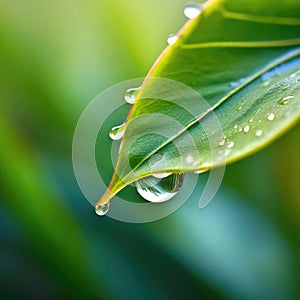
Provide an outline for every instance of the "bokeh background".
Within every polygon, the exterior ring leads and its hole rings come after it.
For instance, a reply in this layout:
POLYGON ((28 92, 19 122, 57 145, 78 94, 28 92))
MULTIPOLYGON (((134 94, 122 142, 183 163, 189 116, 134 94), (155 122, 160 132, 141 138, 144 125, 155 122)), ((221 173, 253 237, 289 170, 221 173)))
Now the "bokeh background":
MULTIPOLYGON (((144 76, 165 46, 168 34, 177 31, 185 21, 183 14, 185 0, 85 0, 44 0, 0 0, 0 95, 1 99, 0 122, 0 182, 1 186, 0 219, 0 295, 2 299, 252 299, 300 299, 300 208, 299 185, 300 171, 299 146, 299 124, 263 151, 227 167, 223 184, 216 197, 204 210, 198 210, 197 203, 206 175, 199 176, 199 188, 184 206, 167 218, 148 224, 129 224, 96 216, 92 207, 80 192, 73 173, 71 156, 72 136, 78 119, 85 106, 101 91, 121 81, 144 76)), ((99 151, 110 151, 110 142, 108 138, 99 151)), ((117 124, 127 113, 112 119, 117 124)), ((104 169, 105 175, 108 179, 112 170, 104 169)))

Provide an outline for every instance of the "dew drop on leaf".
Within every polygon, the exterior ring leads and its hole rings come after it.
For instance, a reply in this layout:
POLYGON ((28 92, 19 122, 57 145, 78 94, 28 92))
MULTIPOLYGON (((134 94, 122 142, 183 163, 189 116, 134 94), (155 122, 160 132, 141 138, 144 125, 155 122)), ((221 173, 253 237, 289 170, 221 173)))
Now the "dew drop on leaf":
POLYGON ((170 173, 161 173, 157 174, 152 174, 153 177, 161 179, 169 176, 170 175, 172 174, 170 173))
POLYGON ((123 137, 125 130, 125 123, 121 124, 120 126, 116 126, 111 129, 109 133, 110 138, 113 140, 119 140, 123 137))
POLYGON ((201 14, 202 8, 203 6, 199 3, 191 2, 187 4, 184 9, 184 15, 189 19, 194 19, 199 16, 200 12, 201 14))
POLYGON ((139 89, 140 91, 140 87, 138 88, 131 88, 127 90, 124 96, 124 100, 129 104, 134 104, 136 99, 136 93, 139 89))
POLYGON ((106 215, 109 209, 110 203, 111 202, 107 202, 107 203, 102 204, 104 205, 99 205, 95 207, 95 211, 97 215, 102 216, 106 215))
POLYGON ((235 145, 236 144, 232 141, 231 141, 227 143, 227 148, 230 149, 234 147, 235 145))
POLYGON ((185 160, 186 160, 187 163, 190 164, 194 162, 194 157, 192 155, 188 155, 185 160))
POLYGON ((277 104, 282 105, 287 105, 288 104, 290 100, 294 98, 294 96, 287 96, 285 97, 277 102, 279 103, 277 104))
POLYGON ((257 138, 258 137, 261 136, 263 132, 261 131, 263 130, 258 130, 256 133, 257 138))
POLYGON ((267 117, 267 118, 269 121, 273 121, 275 118, 275 114, 273 113, 269 113, 267 117))
POLYGON ((225 144, 225 139, 224 139, 220 141, 219 144, 220 146, 224 146, 225 144))
POLYGON ((182 186, 184 177, 184 174, 174 173, 160 180, 152 176, 144 178, 135 182, 137 190, 141 197, 148 201, 155 203, 159 203, 167 201, 174 197, 178 192, 182 186))
POLYGON ((175 34, 170 34, 168 37, 167 41, 169 45, 174 45, 178 39, 178 36, 175 34))
POLYGON ((246 133, 247 133, 251 130, 250 129, 249 125, 248 125, 244 127, 243 131, 246 133))

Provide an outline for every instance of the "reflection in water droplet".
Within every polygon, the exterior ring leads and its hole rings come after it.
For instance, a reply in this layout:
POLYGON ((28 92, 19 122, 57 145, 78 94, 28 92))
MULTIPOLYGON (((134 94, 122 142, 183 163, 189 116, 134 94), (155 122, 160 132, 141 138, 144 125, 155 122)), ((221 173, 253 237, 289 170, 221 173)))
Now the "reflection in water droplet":
POLYGON ((176 173, 177 174, 172 174, 160 180, 152 176, 144 178, 135 182, 136 188, 137 186, 137 191, 140 195, 142 197, 146 200, 155 203, 159 203, 167 201, 174 197, 178 192, 183 184, 184 174, 180 174, 176 173))
POLYGON ((250 130, 250 128, 248 124, 247 126, 245 126, 243 130, 244 130, 245 133, 248 133, 250 130))
POLYGON ((174 45, 178 39, 178 36, 175 34, 170 34, 167 40, 167 41, 169 45, 174 45))
POLYGON ((275 114, 273 113, 269 113, 267 117, 267 118, 269 121, 273 121, 275 118, 275 114))
POLYGON ((263 132, 261 131, 263 130, 258 130, 256 133, 257 138, 258 137, 261 136, 263 132))
POLYGON ((137 91, 140 90, 140 87, 136 88, 131 88, 127 90, 124 96, 124 100, 128 103, 130 104, 134 104, 136 99, 136 95, 135 97, 137 91))
POLYGON ((102 205, 99 205, 95 207, 95 211, 97 215, 102 216, 106 215, 108 211, 110 206, 110 202, 108 202, 102 205))
POLYGON ((196 18, 201 12, 202 8, 202 5, 199 3, 191 2, 186 5, 184 10, 184 14, 187 18, 192 19, 196 18))
POLYGON ((116 126, 111 129, 109 133, 110 138, 113 140, 119 140, 123 137, 125 130, 125 123, 121 124, 120 126, 116 126))
POLYGON ((233 148, 235 145, 236 144, 232 141, 228 142, 226 147, 229 149, 233 148))

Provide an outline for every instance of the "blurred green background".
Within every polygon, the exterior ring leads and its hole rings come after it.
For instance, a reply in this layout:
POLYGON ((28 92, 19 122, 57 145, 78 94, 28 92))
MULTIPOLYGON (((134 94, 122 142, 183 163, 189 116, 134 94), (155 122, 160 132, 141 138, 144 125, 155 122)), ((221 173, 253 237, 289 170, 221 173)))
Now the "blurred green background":
MULTIPOLYGON (((165 47, 167 34, 178 31, 185 19, 182 13, 186 0, 121 0, 117 1, 101 0, 73 1, 1 0, 0 5, 0 86, 1 98, 0 131, 1 142, 0 155, 1 174, 0 233, 0 295, 2 299, 201 299, 300 299, 300 251, 299 142, 299 125, 264 150, 227 168, 223 184, 213 202, 202 211, 196 207, 206 175, 200 176, 198 189, 184 206, 166 219, 147 224, 126 224, 107 218, 98 218, 78 187, 73 173, 71 157, 72 136, 78 119, 85 106, 101 91, 120 81, 145 76, 155 59, 165 47)), ((109 139, 103 151, 110 151, 109 139)))

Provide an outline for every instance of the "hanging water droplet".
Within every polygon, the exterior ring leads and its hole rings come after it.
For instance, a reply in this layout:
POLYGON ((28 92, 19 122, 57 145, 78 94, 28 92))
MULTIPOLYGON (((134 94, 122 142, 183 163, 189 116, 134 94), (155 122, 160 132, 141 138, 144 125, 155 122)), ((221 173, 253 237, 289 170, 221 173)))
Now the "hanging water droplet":
POLYGON ((178 36, 175 34, 170 34, 167 40, 167 41, 169 45, 174 45, 178 39, 178 36))
POLYGON ((248 133, 250 130, 250 126, 248 125, 244 127, 243 131, 246 133, 248 133))
POLYGON ((232 141, 228 142, 226 147, 229 149, 233 148, 235 145, 236 144, 232 141))
POLYGON ((275 118, 275 114, 273 113, 269 113, 267 117, 267 118, 269 121, 273 121, 275 118))
POLYGON ((256 133, 257 138, 258 137, 261 136, 263 132, 261 131, 263 130, 258 130, 256 133))
POLYGON ((95 207, 95 211, 97 215, 102 216, 106 215, 108 211, 110 206, 110 202, 106 202, 108 203, 105 203, 101 205, 99 205, 95 207))
POLYGON ((191 2, 186 5, 184 9, 184 14, 187 18, 192 19, 196 18, 201 13, 202 9, 203 6, 199 3, 191 2))
POLYGON ((125 130, 125 123, 121 124, 120 126, 116 126, 111 129, 109 133, 110 138, 113 140, 119 140, 123 137, 125 130))
POLYGON ((136 88, 131 88, 127 90, 124 96, 124 100, 128 103, 130 104, 134 104, 136 99, 136 93, 139 89, 140 91, 140 87, 136 88))
POLYGON ((288 104, 290 100, 294 98, 294 96, 287 96, 285 97, 277 102, 279 103, 277 104, 282 105, 287 105, 288 104))
POLYGON ((168 176, 160 180, 157 179, 152 176, 148 177, 138 180, 135 184, 137 188, 137 192, 146 200, 155 203, 159 203, 167 201, 174 197, 180 189, 183 183, 184 174, 175 173, 168 176))

